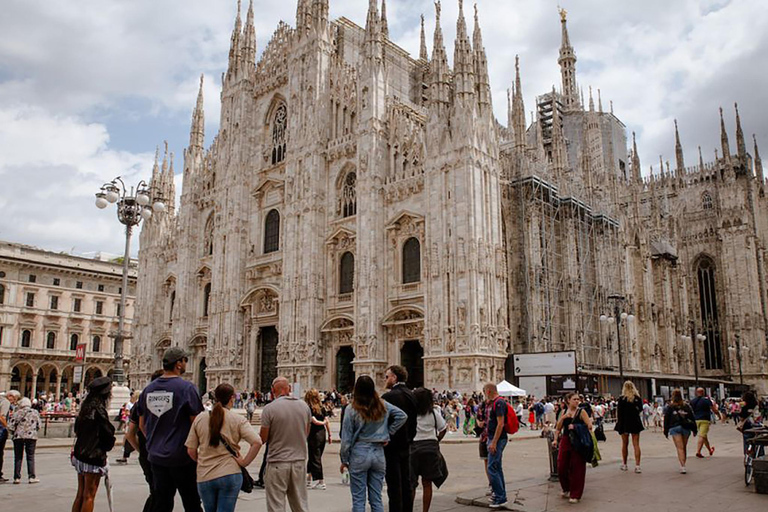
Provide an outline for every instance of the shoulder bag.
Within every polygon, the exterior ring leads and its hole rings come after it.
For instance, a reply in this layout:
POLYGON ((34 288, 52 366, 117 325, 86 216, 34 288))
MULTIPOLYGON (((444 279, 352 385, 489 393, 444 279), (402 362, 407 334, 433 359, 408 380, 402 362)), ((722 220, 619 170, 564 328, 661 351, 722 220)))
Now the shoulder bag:
MULTIPOLYGON (((254 486, 254 481, 253 479, 245 467, 240 466, 241 471, 242 475, 242 480, 241 491, 245 493, 252 493, 254 486)), ((227 441, 222 434, 220 438, 222 443, 229 453, 236 459, 238 457, 237 453, 233 448, 227 441)))

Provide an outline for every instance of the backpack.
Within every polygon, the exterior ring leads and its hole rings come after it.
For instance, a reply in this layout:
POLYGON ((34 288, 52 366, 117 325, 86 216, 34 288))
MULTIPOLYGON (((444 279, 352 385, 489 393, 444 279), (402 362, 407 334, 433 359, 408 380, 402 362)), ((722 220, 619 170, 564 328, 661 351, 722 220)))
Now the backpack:
MULTIPOLYGON (((514 435, 519 429, 519 422, 515 410, 509 402, 505 402, 507 407, 506 416, 505 426, 505 430, 508 435, 514 435)), ((502 398, 497 398, 498 400, 502 398)))

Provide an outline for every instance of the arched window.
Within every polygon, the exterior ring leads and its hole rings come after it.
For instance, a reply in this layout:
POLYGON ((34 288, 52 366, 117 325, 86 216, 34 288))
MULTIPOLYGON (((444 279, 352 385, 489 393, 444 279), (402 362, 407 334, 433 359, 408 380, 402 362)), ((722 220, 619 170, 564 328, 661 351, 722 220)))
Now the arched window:
POLYGON ((21 347, 28 348, 30 347, 31 343, 31 331, 29 330, 23 330, 22 334, 21 343, 21 347))
POLYGON ((266 217, 264 236, 264 253, 266 254, 279 251, 280 224, 280 213, 275 209, 271 209, 266 217))
POLYGON ((344 218, 356 215, 356 175, 354 172, 350 172, 345 177, 342 195, 342 215, 344 218))
POLYGON ((56 338, 56 334, 53 332, 49 332, 47 335, 46 344, 46 348, 49 349, 55 349, 56 338))
POLYGON ((287 109, 284 103, 278 106, 273 119, 272 130, 272 141, 273 145, 272 156, 272 165, 275 165, 285 160, 286 144, 287 118, 287 109))
POLYGON ((0 284, 0 304, 4 304, 4 299, 5 289, 4 285, 0 284))
POLYGON ((704 192, 702 196, 702 206, 704 210, 709 210, 713 208, 713 201, 711 196, 709 192, 704 192))
POLYGON ((174 289, 170 295, 169 320, 167 321, 172 322, 173 318, 173 312, 175 304, 176 297, 176 293, 174 289))
POLYGON ((213 255, 213 249, 214 227, 214 216, 212 212, 206 222, 204 230, 204 248, 203 252, 204 256, 208 256, 213 255))
POLYGON ((352 293, 354 289, 354 255, 350 252, 346 252, 341 256, 340 263, 340 270, 339 293, 344 294, 352 293))
POLYGON ((709 370, 723 369, 722 347, 718 317, 718 312, 716 292, 715 265, 710 258, 701 258, 697 270, 699 293, 700 310, 703 334, 707 337, 704 341, 704 356, 705 368, 709 370))
POLYGON ((70 347, 69 347, 71 351, 75 351, 77 350, 77 346, 79 343, 79 335, 77 334, 72 334, 70 338, 70 347))
POLYGON ((402 253, 402 280, 403 284, 419 282, 421 278, 420 244, 418 239, 411 237, 403 244, 402 253))
POLYGON ((203 299, 203 317, 208 317, 209 313, 210 298, 211 292, 211 283, 207 283, 204 288, 203 299))
POLYGON ((100 350, 101 340, 100 336, 94 336, 92 342, 92 351, 96 353, 101 351, 100 350))

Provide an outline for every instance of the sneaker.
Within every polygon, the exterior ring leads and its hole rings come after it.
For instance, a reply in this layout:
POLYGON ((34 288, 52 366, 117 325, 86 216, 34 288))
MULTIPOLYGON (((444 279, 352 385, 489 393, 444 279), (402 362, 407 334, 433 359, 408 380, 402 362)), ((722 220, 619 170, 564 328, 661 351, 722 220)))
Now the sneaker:
POLYGON ((0 477, 0 483, 5 483, 9 481, 9 479, 2 477, 0 477))
POLYGON ((701 453, 697 453, 695 454, 696 458, 704 458, 704 457, 701 453))
POLYGON ((40 482, 39 478, 33 477, 29 479, 29 484, 35 484, 40 482))
POLYGON ((572 498, 570 498, 569 501, 570 504, 574 504, 579 503, 580 499, 572 498))
POLYGON ((127 459, 125 458, 117 458, 115 462, 118 464, 127 464, 127 459))
POLYGON ((493 490, 491 486, 489 486, 485 494, 485 496, 492 496, 493 494, 493 490))
POLYGON ((620 470, 623 471, 628 471, 628 468, 626 464, 622 464, 620 467, 620 470))
POLYGON ((569 499, 570 497, 570 493, 569 491, 565 491, 561 493, 561 498, 565 499, 569 499))
POLYGON ((489 508, 494 509, 498 509, 502 508, 506 506, 507 502, 508 501, 505 500, 501 501, 492 501, 489 506, 489 508))
POLYGON ((254 486, 258 488, 264 489, 265 485, 263 481, 264 480, 258 480, 254 482, 254 486))
POLYGON ((642 472, 641 468, 639 465, 635 467, 634 472, 637 474, 643 473, 642 472))
POLYGON ((313 487, 314 489, 321 490, 327 490, 327 487, 325 483, 319 483, 317 486, 313 487))
POLYGON ((710 457, 711 456, 713 455, 715 451, 715 447, 713 446, 709 448, 710 457))
POLYGON ((21 479, 19 478, 14 478, 13 483, 14 484, 19 484, 21 483, 21 479))
POLYGON ((682 466, 681 466, 680 470, 680 474, 686 474, 687 472, 686 467, 682 466))

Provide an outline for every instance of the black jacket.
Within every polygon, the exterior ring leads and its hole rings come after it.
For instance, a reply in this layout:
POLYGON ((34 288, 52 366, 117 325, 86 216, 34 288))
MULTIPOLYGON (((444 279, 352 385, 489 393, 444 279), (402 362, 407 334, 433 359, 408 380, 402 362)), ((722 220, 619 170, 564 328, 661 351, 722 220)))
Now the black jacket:
POLYGON ((115 427, 111 422, 105 409, 101 408, 93 408, 87 411, 82 411, 75 422, 75 432, 77 439, 74 448, 74 457, 83 462, 102 467, 107 464, 107 454, 115 445, 115 427))
POLYGON ((409 450, 412 442, 416 434, 417 422, 417 405, 415 397, 412 391, 404 384, 398 383, 389 391, 382 396, 382 399, 404 411, 408 418, 404 426, 399 429, 391 438, 389 443, 384 450, 395 451, 409 450))

